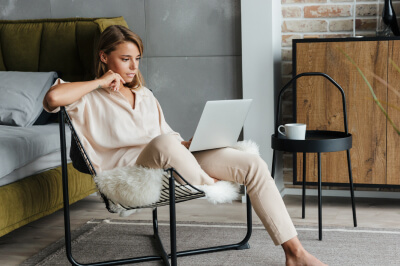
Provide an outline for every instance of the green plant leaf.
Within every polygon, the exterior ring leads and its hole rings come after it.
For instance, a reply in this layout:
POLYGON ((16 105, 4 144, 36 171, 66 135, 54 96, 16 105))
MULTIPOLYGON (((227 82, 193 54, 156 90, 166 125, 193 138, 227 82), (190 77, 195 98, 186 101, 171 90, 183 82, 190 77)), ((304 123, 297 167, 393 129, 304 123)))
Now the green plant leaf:
MULTIPOLYGON (((394 128, 398 135, 400 135, 400 131, 389 116, 387 112, 383 107, 381 103, 376 96, 376 95, 370 83, 362 71, 350 56, 340 48, 338 48, 341 53, 354 65, 361 76, 367 85, 375 102, 383 113, 388 121, 392 126, 394 128)), ((400 72, 400 68, 396 65, 395 65, 393 61, 391 60, 392 63, 399 72, 400 72)))

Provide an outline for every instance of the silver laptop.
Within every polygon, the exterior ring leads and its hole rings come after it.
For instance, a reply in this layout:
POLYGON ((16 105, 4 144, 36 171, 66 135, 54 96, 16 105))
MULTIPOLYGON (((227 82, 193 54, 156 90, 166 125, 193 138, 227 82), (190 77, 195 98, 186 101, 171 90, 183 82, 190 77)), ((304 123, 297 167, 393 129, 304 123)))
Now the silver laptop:
POLYGON ((208 101, 205 106, 194 135, 189 149, 191 152, 226 147, 234 145, 237 141, 251 105, 252 99, 242 99, 238 100, 208 101))

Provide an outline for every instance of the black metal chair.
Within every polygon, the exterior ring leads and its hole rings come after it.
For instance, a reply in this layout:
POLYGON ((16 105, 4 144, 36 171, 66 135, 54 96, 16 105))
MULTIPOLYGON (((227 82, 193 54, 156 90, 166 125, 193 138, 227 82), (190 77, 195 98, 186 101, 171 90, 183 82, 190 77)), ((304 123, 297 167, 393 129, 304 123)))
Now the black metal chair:
POLYGON ((282 89, 279 94, 277 108, 275 124, 275 133, 271 137, 271 145, 273 150, 272 175, 273 177, 275 174, 275 165, 276 161, 275 154, 276 150, 296 153, 300 152, 303 153, 303 170, 302 193, 302 218, 305 219, 305 203, 306 167, 306 153, 318 153, 318 208, 319 230, 319 240, 322 240, 322 220, 321 167, 321 153, 326 152, 347 151, 347 157, 349 177, 349 182, 352 206, 354 228, 357 227, 356 211, 354 199, 354 192, 351 166, 350 149, 352 146, 352 135, 348 133, 347 116, 345 95, 343 89, 331 77, 324 73, 314 72, 305 72, 297 75, 290 80, 282 89), (281 136, 278 132, 278 128, 280 121, 281 99, 284 93, 294 81, 303 76, 321 76, 327 79, 341 92, 344 117, 344 132, 334 131, 311 130, 307 130, 305 140, 297 140, 287 139, 281 136))
MULTIPOLYGON (((157 256, 156 255, 131 258, 109 261, 96 262, 91 264, 79 264, 72 255, 69 205, 68 182, 66 146, 65 125, 65 120, 71 131, 71 146, 70 155, 74 168, 83 173, 89 174, 93 177, 96 177, 96 172, 89 159, 73 126, 70 118, 64 107, 61 107, 59 114, 60 138, 61 144, 62 178, 64 209, 64 216, 65 236, 66 254, 68 259, 72 265, 116 265, 158 260, 162 260, 165 265, 177 265, 177 257, 193 255, 226 250, 230 250, 234 249, 238 250, 251 248, 248 243, 252 230, 252 213, 250 200, 247 194, 247 233, 243 240, 238 243, 191 250, 177 251, 176 246, 176 213, 175 204, 197 198, 204 197, 205 193, 191 185, 173 168, 164 170, 168 176, 168 183, 164 179, 160 200, 150 205, 135 207, 121 206, 126 210, 145 208, 154 208, 152 213, 154 236, 160 249, 161 255, 157 256), (157 207, 169 205, 170 221, 170 234, 171 250, 170 255, 166 252, 158 233, 157 207), (175 182, 174 174, 178 175, 183 182, 179 183, 175 182), (168 262, 171 258, 171 264, 168 262)), ((99 191, 105 203, 106 207, 110 212, 114 212, 110 207, 110 203, 116 204, 99 191)))

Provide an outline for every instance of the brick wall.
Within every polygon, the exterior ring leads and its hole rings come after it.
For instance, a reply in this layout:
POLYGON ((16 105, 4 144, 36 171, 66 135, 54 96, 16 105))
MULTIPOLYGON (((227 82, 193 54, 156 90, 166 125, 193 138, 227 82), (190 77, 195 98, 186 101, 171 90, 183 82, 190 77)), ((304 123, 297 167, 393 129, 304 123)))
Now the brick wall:
MULTIPOLYGON (((282 26, 281 24, 282 38, 281 44, 282 52, 282 86, 288 82, 292 76, 292 40, 306 38, 337 38, 357 36, 376 36, 376 31, 378 18, 381 13, 384 0, 376 1, 378 0, 281 0, 282 8, 282 26)), ((284 179, 285 187, 293 187, 292 154, 284 154, 284 179)), ((292 114, 291 93, 286 93, 283 103, 283 116, 284 122, 292 121, 292 114)), ((400 18, 400 0, 393 0, 393 4, 397 18, 400 18)))

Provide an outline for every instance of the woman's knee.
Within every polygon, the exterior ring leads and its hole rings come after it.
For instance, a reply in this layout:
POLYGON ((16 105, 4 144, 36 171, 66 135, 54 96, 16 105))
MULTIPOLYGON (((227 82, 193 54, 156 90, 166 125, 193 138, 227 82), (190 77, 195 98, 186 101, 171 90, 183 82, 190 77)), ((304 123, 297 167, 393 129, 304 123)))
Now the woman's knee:
POLYGON ((173 135, 165 134, 163 134, 156 137, 152 140, 151 140, 147 146, 149 148, 160 151, 167 151, 171 149, 177 145, 181 145, 178 139, 173 135))
POLYGON ((161 147, 162 148, 168 146, 172 144, 174 145, 178 142, 179 142, 177 138, 173 135, 165 134, 161 134, 163 135, 160 135, 151 140, 148 145, 150 145, 157 148, 157 147, 161 147))
POLYGON ((176 147, 181 148, 177 145, 183 146, 176 137, 172 135, 165 134, 156 137, 150 141, 139 155, 136 162, 139 165, 152 168, 163 168, 165 163, 169 160, 171 152, 172 151, 176 150, 176 147))
POLYGON ((245 164, 247 164, 248 170, 248 175, 247 177, 251 179, 263 178, 272 179, 271 175, 269 171, 268 166, 266 163, 259 155, 252 154, 248 156, 247 155, 245 160, 245 164))
POLYGON ((263 168, 268 167, 265 161, 259 155, 255 154, 247 154, 244 158, 245 163, 250 167, 263 168))

